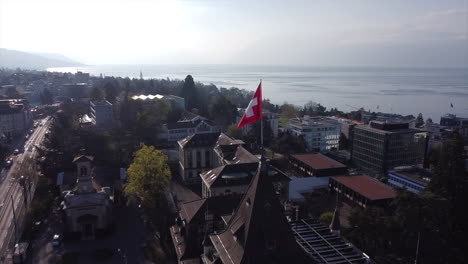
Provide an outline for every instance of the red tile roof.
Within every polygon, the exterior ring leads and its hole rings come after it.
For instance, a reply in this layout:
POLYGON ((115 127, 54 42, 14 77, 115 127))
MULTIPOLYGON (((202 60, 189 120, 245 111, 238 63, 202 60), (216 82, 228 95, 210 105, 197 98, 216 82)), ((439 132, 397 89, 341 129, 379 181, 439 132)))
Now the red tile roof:
POLYGON ((295 155, 290 155, 294 158, 298 160, 315 169, 322 169, 337 168, 341 168, 346 167, 345 165, 330 158, 322 154, 299 154, 295 155))
POLYGON ((390 199, 395 198, 396 194, 391 187, 387 186, 384 184, 368 176, 361 175, 359 176, 336 176, 331 178, 358 193, 371 200, 390 199))

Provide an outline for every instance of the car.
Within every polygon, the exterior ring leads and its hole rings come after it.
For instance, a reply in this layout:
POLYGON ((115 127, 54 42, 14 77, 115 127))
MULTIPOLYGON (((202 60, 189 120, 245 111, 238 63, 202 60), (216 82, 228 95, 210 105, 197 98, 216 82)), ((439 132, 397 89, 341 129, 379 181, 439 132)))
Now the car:
POLYGON ((18 155, 20 153, 19 149, 15 149, 13 153, 14 155, 18 155))
POLYGON ((30 132, 29 133, 31 134, 35 131, 32 129, 28 131, 30 132))
POLYGON ((13 159, 11 158, 7 158, 5 162, 6 163, 6 167, 8 168, 12 166, 13 162, 13 159))
POLYGON ((29 139, 29 135, 28 133, 25 137, 26 141, 27 140, 29 139))
POLYGON ((60 246, 61 242, 61 236, 58 234, 54 234, 52 241, 53 242, 51 242, 54 247, 60 246))

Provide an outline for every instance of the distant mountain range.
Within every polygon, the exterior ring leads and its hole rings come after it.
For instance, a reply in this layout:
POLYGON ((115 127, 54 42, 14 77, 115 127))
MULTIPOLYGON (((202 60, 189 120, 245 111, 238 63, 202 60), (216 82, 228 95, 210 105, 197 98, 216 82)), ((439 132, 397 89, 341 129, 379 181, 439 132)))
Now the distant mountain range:
POLYGON ((0 48, 0 68, 16 68, 29 69, 44 70, 50 67, 65 67, 80 66, 84 66, 84 64, 72 60, 60 54, 42 53, 31 53, 19 51, 0 48))

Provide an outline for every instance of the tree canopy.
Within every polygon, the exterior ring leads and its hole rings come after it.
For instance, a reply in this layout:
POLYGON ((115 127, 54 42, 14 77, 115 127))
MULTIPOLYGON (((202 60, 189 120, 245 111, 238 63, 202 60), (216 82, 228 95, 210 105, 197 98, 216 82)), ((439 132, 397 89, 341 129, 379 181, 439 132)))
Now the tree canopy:
POLYGON ((162 151, 156 149, 152 146, 148 146, 142 143, 141 143, 139 148, 133 155, 133 160, 128 169, 127 170, 128 182, 124 187, 124 195, 131 200, 140 199, 146 208, 154 208, 158 206, 162 199, 164 190, 169 184, 171 175, 166 156, 162 151))

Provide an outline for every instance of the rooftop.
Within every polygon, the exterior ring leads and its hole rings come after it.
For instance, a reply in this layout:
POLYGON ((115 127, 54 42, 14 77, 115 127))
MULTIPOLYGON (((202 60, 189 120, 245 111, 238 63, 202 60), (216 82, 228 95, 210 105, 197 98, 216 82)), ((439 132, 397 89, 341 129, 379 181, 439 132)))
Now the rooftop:
POLYGON ((359 125, 355 128, 370 131, 381 134, 404 134, 409 133, 409 134, 425 132, 424 130, 409 128, 408 123, 401 123, 377 121, 372 121, 370 125, 359 125))
POLYGON ((300 154, 292 155, 290 156, 298 160, 315 169, 320 169, 341 168, 346 168, 347 166, 326 156, 322 154, 318 153, 319 154, 300 154))
POLYGON ((112 105, 109 101, 105 100, 101 100, 97 101, 91 101, 92 104, 96 106, 112 106, 112 105))
POLYGON ((210 240, 222 263, 288 263, 314 263, 299 246, 295 240, 285 216, 282 207, 277 198, 270 179, 267 175, 267 170, 263 168, 257 171, 240 203, 232 217, 230 217, 226 227, 222 232, 213 234, 209 236, 210 240))
POLYGON ((335 176, 331 177, 331 178, 367 198, 370 200, 374 200, 389 199, 395 198, 396 195, 393 189, 378 181, 368 176, 359 175, 357 176, 335 176))
POLYGON ((295 201, 300 202, 305 200, 303 193, 310 193, 318 189, 326 188, 328 187, 329 177, 292 177, 289 186, 289 201, 295 201))
POLYGON ((292 222, 291 224, 296 240, 305 251, 312 255, 315 260, 319 263, 340 264, 363 264, 368 263, 368 257, 365 256, 351 244, 347 243, 337 234, 333 233, 316 219, 308 219, 292 222))
POLYGON ((423 185, 427 185, 430 180, 432 176, 430 171, 416 166, 411 166, 409 167, 405 167, 395 168, 387 173, 399 176, 423 185))

